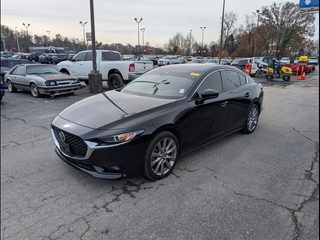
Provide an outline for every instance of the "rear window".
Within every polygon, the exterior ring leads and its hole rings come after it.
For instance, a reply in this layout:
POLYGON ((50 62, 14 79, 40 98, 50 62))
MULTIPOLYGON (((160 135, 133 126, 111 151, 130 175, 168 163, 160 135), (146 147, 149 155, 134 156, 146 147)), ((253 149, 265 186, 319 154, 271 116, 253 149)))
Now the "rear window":
POLYGON ((105 61, 117 61, 122 60, 121 55, 117 52, 110 51, 106 52, 102 52, 102 60, 105 61))

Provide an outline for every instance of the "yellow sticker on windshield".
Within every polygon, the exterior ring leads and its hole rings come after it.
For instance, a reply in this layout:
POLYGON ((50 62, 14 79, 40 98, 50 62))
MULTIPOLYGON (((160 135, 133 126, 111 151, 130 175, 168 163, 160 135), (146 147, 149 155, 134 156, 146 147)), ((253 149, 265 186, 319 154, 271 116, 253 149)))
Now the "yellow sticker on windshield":
POLYGON ((198 73, 193 72, 189 75, 197 77, 201 75, 198 73))

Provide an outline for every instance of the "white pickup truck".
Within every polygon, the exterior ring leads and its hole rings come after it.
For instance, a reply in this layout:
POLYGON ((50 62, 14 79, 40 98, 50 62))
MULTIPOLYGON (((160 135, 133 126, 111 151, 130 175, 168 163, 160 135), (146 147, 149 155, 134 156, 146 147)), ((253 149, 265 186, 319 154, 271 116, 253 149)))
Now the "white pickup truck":
MULTIPOLYGON (((130 81, 150 70, 153 68, 153 61, 123 61, 120 53, 116 51, 110 50, 96 50, 97 59, 96 61, 97 65, 97 69, 102 76, 102 81, 107 81, 109 89, 114 89, 119 88, 123 86, 130 81)), ((84 81, 89 86, 89 75, 93 69, 92 56, 92 50, 87 50, 80 52, 71 59, 66 61, 63 61, 57 64, 57 67, 60 72, 74 76, 76 76, 80 81, 84 81)))

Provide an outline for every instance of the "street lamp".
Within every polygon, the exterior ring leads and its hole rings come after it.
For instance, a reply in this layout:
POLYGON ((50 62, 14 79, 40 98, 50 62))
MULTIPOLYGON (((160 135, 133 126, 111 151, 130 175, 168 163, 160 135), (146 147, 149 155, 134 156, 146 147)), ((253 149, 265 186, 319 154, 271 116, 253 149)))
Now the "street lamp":
POLYGON ((145 50, 144 45, 144 34, 145 28, 141 28, 143 40, 143 45, 142 45, 144 50, 145 50))
POLYGON ((20 52, 20 48, 18 36, 17 31, 17 27, 15 27, 15 32, 17 44, 18 52, 20 52))
POLYGON ((254 52, 253 57, 255 57, 256 53, 257 38, 257 33, 259 25, 259 19, 261 12, 260 14, 260 10, 256 10, 256 13, 253 12, 253 13, 257 18, 257 28, 255 34, 255 39, 254 48, 254 52))
POLYGON ((49 47, 50 37, 50 30, 46 30, 46 31, 48 35, 48 45, 49 47))
POLYGON ((192 34, 191 36, 192 29, 190 29, 190 39, 189 52, 189 56, 191 56, 191 42, 192 34))
POLYGON ((219 60, 219 64, 221 64, 222 47, 223 30, 224 20, 224 18, 225 4, 225 0, 223 0, 223 7, 222 16, 221 29, 220 44, 219 60))
POLYGON ((27 33, 27 38, 28 36, 28 29, 30 25, 30 23, 28 24, 23 23, 23 26, 25 26, 27 33))
POLYGON ((201 55, 202 57, 203 47, 203 42, 204 34, 204 30, 207 28, 205 27, 200 27, 202 31, 202 48, 201 55))
MULTIPOLYGON (((80 23, 81 26, 82 24, 83 30, 84 44, 85 46, 86 44, 85 38, 86 40, 85 35, 85 25, 88 23, 86 22, 83 23, 82 21, 78 22, 80 23)), ((87 44, 87 48, 88 50, 88 46, 87 44)))
POLYGON ((134 17, 134 19, 138 24, 138 48, 139 60, 140 58, 140 45, 139 30, 139 26, 140 22, 144 19, 142 18, 140 18, 139 22, 136 17, 135 19, 134 17))

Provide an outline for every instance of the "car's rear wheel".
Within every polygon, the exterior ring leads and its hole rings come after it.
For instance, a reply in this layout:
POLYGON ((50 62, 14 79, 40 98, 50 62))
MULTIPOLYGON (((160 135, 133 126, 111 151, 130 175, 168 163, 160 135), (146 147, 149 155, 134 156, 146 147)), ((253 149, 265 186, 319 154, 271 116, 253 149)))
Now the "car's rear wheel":
POLYGON ((145 158, 144 167, 144 176, 153 181, 161 179, 167 177, 173 170, 178 158, 179 150, 179 145, 177 137, 171 132, 165 131, 158 134, 153 138, 148 147, 145 158))
POLYGON ((32 96, 36 98, 40 96, 39 90, 36 84, 35 83, 31 83, 30 88, 30 89, 32 96))
POLYGON ((8 90, 12 93, 17 92, 17 88, 14 86, 10 80, 7 81, 8 90))
POLYGON ((111 74, 108 78, 108 88, 111 90, 123 87, 124 86, 124 82, 120 74, 115 73, 111 74))
POLYGON ((258 124, 259 116, 259 111, 260 111, 257 105, 255 104, 253 104, 250 109, 247 115, 244 127, 243 126, 242 132, 247 133, 245 134, 250 134, 254 132, 258 124))

